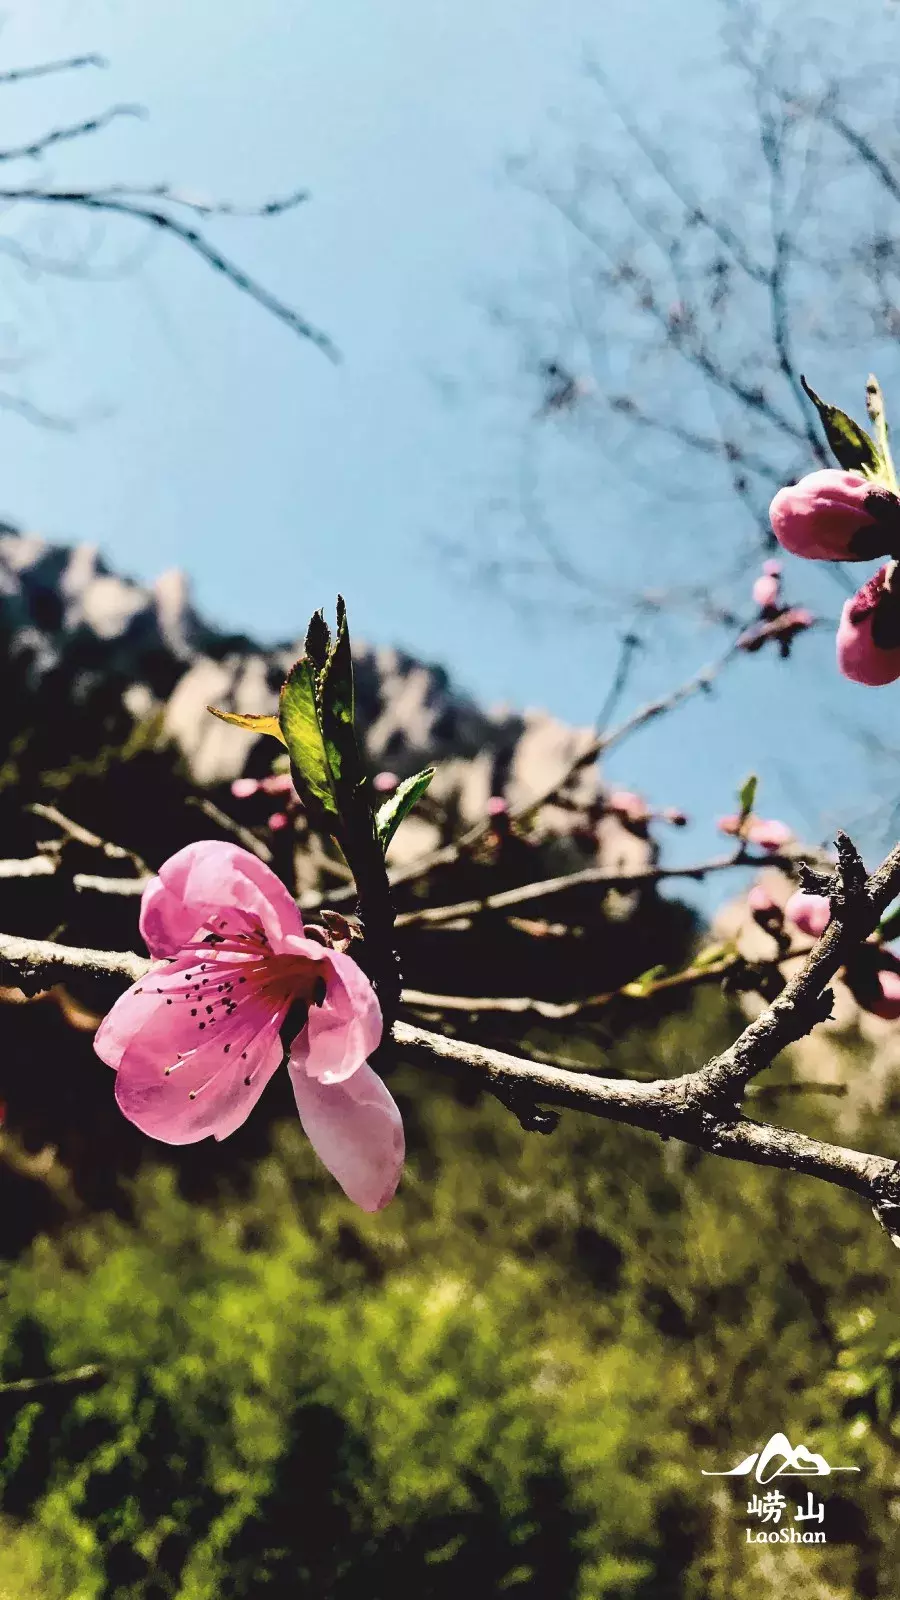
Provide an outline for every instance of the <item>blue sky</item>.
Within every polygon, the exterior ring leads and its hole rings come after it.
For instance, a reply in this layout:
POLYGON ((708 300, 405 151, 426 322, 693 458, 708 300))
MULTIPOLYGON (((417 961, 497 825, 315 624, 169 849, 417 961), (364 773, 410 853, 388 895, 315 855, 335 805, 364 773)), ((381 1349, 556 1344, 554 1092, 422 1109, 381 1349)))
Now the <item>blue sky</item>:
MULTIPOLYGON (((556 246, 549 217, 504 175, 506 157, 543 140, 584 93, 580 63, 591 48, 633 103, 689 123, 698 68, 712 41, 713 0, 641 0, 602 9, 590 0, 482 0, 476 5, 381 0, 167 0, 48 0, 7 5, 0 66, 97 49, 112 67, 3 91, 4 143, 117 102, 143 102, 152 113, 29 171, 44 181, 177 181, 183 187, 247 202, 307 184, 311 203, 277 222, 219 224, 215 238, 334 338, 345 358, 334 367, 165 240, 120 282, 27 284, 5 267, 8 312, 31 359, 19 383, 38 404, 85 417, 73 434, 47 433, 0 414, 4 464, 0 514, 56 538, 97 542, 114 565, 145 579, 174 564, 190 572, 200 609, 223 624, 270 638, 296 635, 313 608, 344 592, 356 633, 444 663, 483 702, 544 706, 572 721, 590 721, 605 692, 617 648, 612 624, 579 631, 555 620, 523 622, 474 586, 452 578, 434 542, 459 533, 474 540, 521 406, 483 307, 495 290, 556 246)), ((765 776, 766 810, 815 835, 860 789, 823 749, 822 730, 840 716, 852 722, 864 691, 834 683, 829 640, 807 640, 814 671, 799 717, 787 714, 784 671, 766 659, 737 665, 730 696, 693 706, 624 748, 612 766, 615 777, 708 819, 673 845, 683 857, 714 843, 709 815, 728 808, 736 783, 753 766, 765 776)), ((580 513, 580 540, 602 528, 609 576, 615 576, 617 529, 628 526, 627 488, 613 483, 580 513)), ((717 639, 700 631, 689 647, 646 663, 633 692, 655 693, 717 651, 717 639)), ((132 241, 110 231, 99 258, 113 263, 132 241)))

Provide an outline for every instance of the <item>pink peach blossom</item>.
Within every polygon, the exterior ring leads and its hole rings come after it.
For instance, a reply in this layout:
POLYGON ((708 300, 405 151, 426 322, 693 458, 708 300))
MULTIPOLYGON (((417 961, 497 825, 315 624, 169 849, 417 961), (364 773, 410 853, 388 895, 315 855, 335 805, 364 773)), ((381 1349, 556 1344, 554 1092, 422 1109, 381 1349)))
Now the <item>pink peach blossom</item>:
POLYGON ((392 1097, 367 1060, 381 1042, 382 1019, 377 997, 362 969, 348 955, 307 937, 295 902, 275 874, 253 855, 227 842, 205 841, 187 846, 167 861, 143 891, 140 930, 157 965, 119 998, 95 1035, 95 1050, 117 1072, 116 1099, 125 1116, 147 1134, 169 1144, 186 1144, 211 1136, 222 1140, 242 1125, 285 1055, 281 1027, 293 1024, 287 1065, 302 1125, 318 1156, 358 1206, 372 1212, 386 1205, 396 1190, 404 1159, 403 1125, 392 1097))
POLYGON ((830 923, 832 914, 830 902, 827 896, 812 894, 798 890, 793 893, 785 905, 785 916, 800 931, 816 939, 820 938, 830 923))
POLYGON ((900 533, 900 501, 886 488, 864 478, 861 474, 834 469, 825 469, 806 475, 799 483, 779 489, 770 506, 771 525, 778 541, 787 550, 802 557, 824 560, 866 560, 891 553, 897 544, 900 533))
POLYGON ((900 593, 889 585, 890 568, 882 567, 844 604, 838 629, 836 642, 838 666, 842 674, 852 681, 872 686, 883 686, 900 678, 900 593))

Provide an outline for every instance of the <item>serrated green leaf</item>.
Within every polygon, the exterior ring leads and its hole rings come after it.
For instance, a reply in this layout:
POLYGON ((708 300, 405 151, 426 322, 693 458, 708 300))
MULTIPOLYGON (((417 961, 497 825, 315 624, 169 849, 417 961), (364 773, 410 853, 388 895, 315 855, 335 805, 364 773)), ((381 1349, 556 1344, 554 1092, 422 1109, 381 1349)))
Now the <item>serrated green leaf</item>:
POLYGON ((758 786, 758 778, 756 774, 751 773, 744 781, 738 793, 738 797, 740 816, 742 823, 750 814, 755 802, 758 786))
POLYGON ((394 793, 385 801, 376 814, 376 825, 378 837, 384 851, 386 851, 398 827, 426 791, 435 773, 435 768, 429 767, 400 783, 394 793))
POLYGON ((305 656, 318 674, 325 668, 331 646, 331 634, 322 611, 318 610, 313 614, 308 627, 305 642, 305 656))
POLYGON ((336 784, 355 788, 362 782, 364 773, 356 739, 354 723, 355 701, 352 656, 345 604, 342 597, 337 598, 337 633, 319 682, 319 698, 321 710, 321 721, 327 755, 336 784))
POLYGON ((289 752, 294 783, 314 821, 338 819, 339 813, 333 777, 327 757, 317 700, 314 667, 303 657, 293 667, 282 688, 279 705, 279 719, 283 740, 289 752))
POLYGON ((223 721, 259 735, 270 735, 279 740, 282 744, 286 743, 278 717, 264 714, 242 714, 224 711, 211 705, 206 707, 209 712, 223 721))
POLYGON ((879 478, 885 475, 885 462, 870 435, 846 413, 822 400, 801 375, 801 383, 805 392, 816 408, 832 452, 839 464, 844 470, 860 472, 870 478, 879 478))

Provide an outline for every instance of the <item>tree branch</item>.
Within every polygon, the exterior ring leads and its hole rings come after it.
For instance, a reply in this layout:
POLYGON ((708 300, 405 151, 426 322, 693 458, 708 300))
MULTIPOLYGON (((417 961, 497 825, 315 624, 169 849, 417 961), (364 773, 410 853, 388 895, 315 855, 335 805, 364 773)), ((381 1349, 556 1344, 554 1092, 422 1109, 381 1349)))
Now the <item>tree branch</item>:
MULTIPOLYGON (((900 844, 872 876, 858 878, 859 861, 845 838, 838 837, 839 866, 834 879, 832 924, 812 951, 804 969, 728 1049, 701 1068, 669 1080, 614 1080, 541 1062, 430 1032, 399 1020, 392 1026, 392 1039, 405 1058, 425 1064, 446 1063, 472 1072, 529 1127, 548 1132, 551 1125, 542 1105, 574 1109, 671 1137, 729 1158, 815 1176, 867 1197, 884 1226, 900 1202, 900 1162, 878 1155, 856 1151, 745 1118, 740 1107, 749 1080, 768 1067, 782 1049, 809 1032, 831 1012, 822 1000, 828 985, 853 949, 873 932, 885 907, 900 893, 900 844)), ((148 972, 152 963, 132 953, 86 950, 0 935, 0 970, 32 984, 71 971, 136 980, 148 972)))

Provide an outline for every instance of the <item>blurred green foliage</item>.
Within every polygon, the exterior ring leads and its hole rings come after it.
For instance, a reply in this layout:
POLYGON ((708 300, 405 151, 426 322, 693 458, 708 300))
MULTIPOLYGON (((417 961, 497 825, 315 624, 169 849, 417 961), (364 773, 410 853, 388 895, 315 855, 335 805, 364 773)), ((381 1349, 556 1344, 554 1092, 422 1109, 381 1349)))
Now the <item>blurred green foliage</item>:
MULTIPOLYGON (((524 1133, 505 1110, 442 1081, 401 1072, 392 1081, 407 1117, 412 1159, 398 1201, 377 1218, 354 1211, 318 1167, 296 1123, 277 1122, 267 1156, 237 1163, 228 1183, 202 1199, 184 1192, 173 1166, 145 1165, 132 1185, 129 1205, 38 1240, 6 1270, 0 1309, 0 1374, 7 1380, 102 1362, 108 1380, 93 1392, 50 1391, 31 1403, 0 1393, 3 1517, 0 1527, 0 1600, 240 1600, 249 1596, 440 1600, 506 1595, 557 1600, 743 1600, 790 1591, 794 1600, 890 1594, 897 1563, 898 1257, 861 1203, 815 1182, 728 1163, 628 1130, 568 1115, 552 1137, 524 1133), (745 1545, 746 1480, 702 1479, 699 1469, 727 1467, 779 1430, 863 1471, 825 1483, 829 1544, 812 1550, 745 1545)), ((694 1008, 612 1048, 609 1069, 669 1074, 724 1042, 730 1023, 717 997, 702 994, 694 1008)), ((826 1112, 790 1103, 791 1120, 825 1131, 826 1112)))

